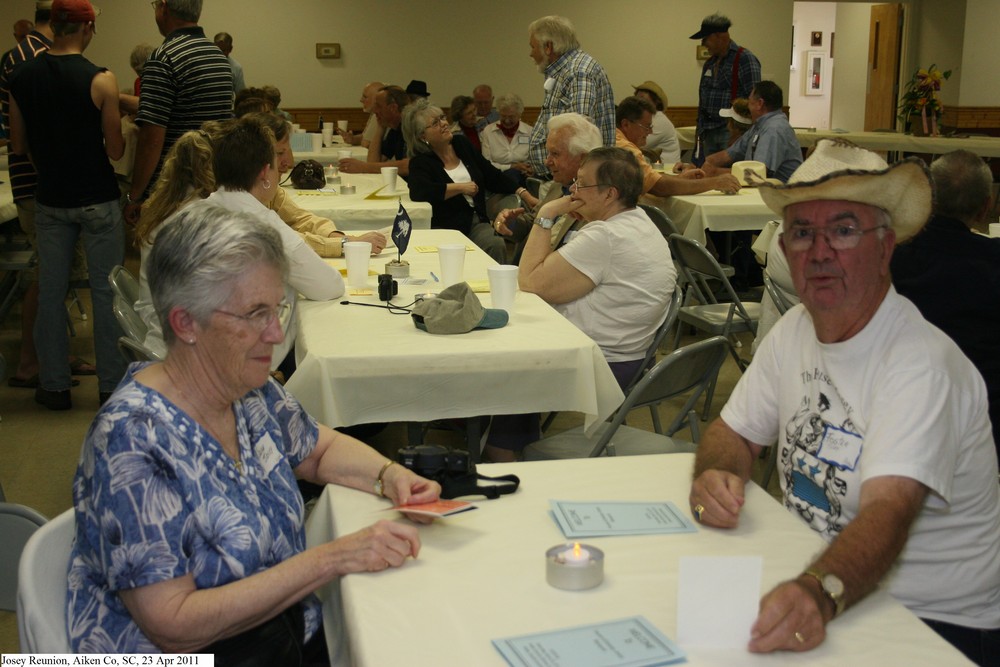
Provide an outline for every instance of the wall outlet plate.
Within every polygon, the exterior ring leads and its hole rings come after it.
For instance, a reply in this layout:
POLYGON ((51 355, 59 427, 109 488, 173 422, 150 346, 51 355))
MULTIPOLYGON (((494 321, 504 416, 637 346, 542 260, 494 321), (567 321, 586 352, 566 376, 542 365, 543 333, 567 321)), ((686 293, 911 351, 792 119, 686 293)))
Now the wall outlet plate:
POLYGON ((316 59, 339 59, 341 56, 341 48, 339 43, 316 43, 316 59))

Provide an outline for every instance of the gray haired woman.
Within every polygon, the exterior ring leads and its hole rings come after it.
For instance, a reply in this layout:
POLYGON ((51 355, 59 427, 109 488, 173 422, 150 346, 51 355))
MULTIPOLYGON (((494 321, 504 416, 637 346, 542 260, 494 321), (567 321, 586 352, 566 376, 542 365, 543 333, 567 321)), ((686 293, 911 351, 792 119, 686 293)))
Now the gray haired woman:
POLYGON ((463 233, 500 264, 506 261, 506 249, 503 239, 496 235, 486 213, 485 191, 507 194, 517 193, 529 207, 534 207, 538 202, 527 190, 512 183, 461 135, 453 135, 448 123, 448 118, 440 108, 432 106, 424 99, 407 106, 403 113, 402 129, 410 158, 408 182, 411 200, 431 202, 432 208, 432 228, 456 229, 463 233))
POLYGON ((506 93, 499 96, 496 104, 500 117, 498 122, 487 125, 481 133, 482 150, 484 157, 519 185, 524 186, 527 177, 533 175, 533 171, 528 161, 528 156, 532 127, 521 121, 524 105, 522 99, 514 93, 506 93))
POLYGON ((413 526, 384 520, 356 533, 307 549, 303 527, 303 503, 295 478, 322 484, 336 483, 371 492, 375 487, 394 505, 437 500, 440 487, 396 464, 357 440, 316 423, 269 375, 273 347, 284 338, 280 319, 288 313, 284 284, 290 266, 278 232, 259 219, 202 201, 188 207, 161 229, 149 259, 148 276, 154 305, 162 324, 168 351, 165 361, 135 364, 97 416, 85 440, 73 489, 77 526, 69 575, 68 626, 74 651, 107 653, 196 652, 215 653, 218 664, 295 665, 324 649, 319 600, 312 592, 339 576, 398 567, 419 553, 420 540, 413 526))

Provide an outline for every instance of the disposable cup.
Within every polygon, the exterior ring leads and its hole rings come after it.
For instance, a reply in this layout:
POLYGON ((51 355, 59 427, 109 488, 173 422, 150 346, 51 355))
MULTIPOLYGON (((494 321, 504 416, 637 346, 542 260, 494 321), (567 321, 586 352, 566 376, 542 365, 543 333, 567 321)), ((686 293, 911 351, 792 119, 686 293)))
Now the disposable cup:
POLYGON ((398 169, 397 167, 383 167, 381 170, 382 179, 386 190, 390 192, 395 192, 397 183, 398 169))
POLYGON ((993 238, 1000 237, 1000 223, 989 223, 989 235, 993 238))
POLYGON ((322 134, 318 133, 309 133, 312 141, 312 152, 321 152, 323 143, 323 138, 322 134))
POLYGON ((438 246, 438 250, 440 262, 442 287, 446 287, 461 282, 463 278, 466 247, 464 244, 443 244, 438 246))
POLYGON ((348 149, 342 149, 338 151, 338 159, 348 159, 352 157, 352 152, 348 149))
POLYGON ((370 242, 346 242, 344 245, 344 253, 346 260, 348 273, 347 280, 348 286, 353 287, 367 287, 368 279, 369 264, 372 246, 370 242))
POLYGON ((334 123, 331 121, 329 122, 324 122, 321 129, 324 130, 330 130, 332 134, 332 132, 334 127, 334 123))
POLYGON ((298 132, 301 128, 300 124, 294 123, 292 123, 292 131, 294 132, 298 132))
POLYGON ((504 310, 511 314, 517 290, 518 267, 513 265, 499 265, 488 267, 488 274, 492 299, 492 307, 504 310))
POLYGON ((332 145, 332 129, 324 128, 322 131, 322 135, 323 145, 328 147, 332 145))
POLYGON ((346 120, 338 120, 337 122, 337 126, 340 131, 345 132, 347 131, 348 127, 348 121, 346 120))

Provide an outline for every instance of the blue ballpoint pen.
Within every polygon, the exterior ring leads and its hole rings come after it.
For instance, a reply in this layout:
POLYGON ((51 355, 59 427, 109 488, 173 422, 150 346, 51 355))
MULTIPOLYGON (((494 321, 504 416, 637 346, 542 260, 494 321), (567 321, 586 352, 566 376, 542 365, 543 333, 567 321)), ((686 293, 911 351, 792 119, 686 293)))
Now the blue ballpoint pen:
POLYGON ((439 282, 439 280, 437 276, 432 272, 430 272, 431 277, 433 278, 435 282, 439 282))

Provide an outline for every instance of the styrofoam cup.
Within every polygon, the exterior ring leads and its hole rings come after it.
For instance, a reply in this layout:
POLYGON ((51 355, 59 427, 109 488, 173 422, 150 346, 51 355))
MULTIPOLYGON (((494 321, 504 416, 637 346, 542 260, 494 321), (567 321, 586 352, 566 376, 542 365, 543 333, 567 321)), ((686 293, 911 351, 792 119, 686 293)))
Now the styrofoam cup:
POLYGON ((323 145, 329 148, 332 144, 332 129, 324 128, 322 131, 322 135, 323 145))
POLYGON ((309 133, 312 141, 312 152, 321 152, 323 143, 323 138, 322 134, 318 133, 309 133))
POLYGON ((347 131, 348 127, 348 121, 346 120, 338 120, 337 122, 337 126, 340 131, 345 132, 347 131))
POLYGON ((1000 223, 989 223, 989 235, 995 238, 1000 237, 1000 223))
POLYGON ((440 262, 442 287, 446 287, 461 282, 463 279, 466 248, 465 244, 443 244, 438 246, 438 250, 440 262))
POLYGON ((370 242, 346 242, 344 245, 344 254, 346 259, 348 276, 347 284, 351 287, 367 287, 370 257, 372 246, 370 242))
POLYGON ((381 173, 383 182, 386 187, 384 188, 389 192, 395 192, 397 183, 398 169, 397 167, 381 167, 381 173))
POLYGON ((518 267, 514 265, 498 265, 487 268, 492 299, 492 308, 506 310, 509 315, 512 311, 518 286, 518 267))

